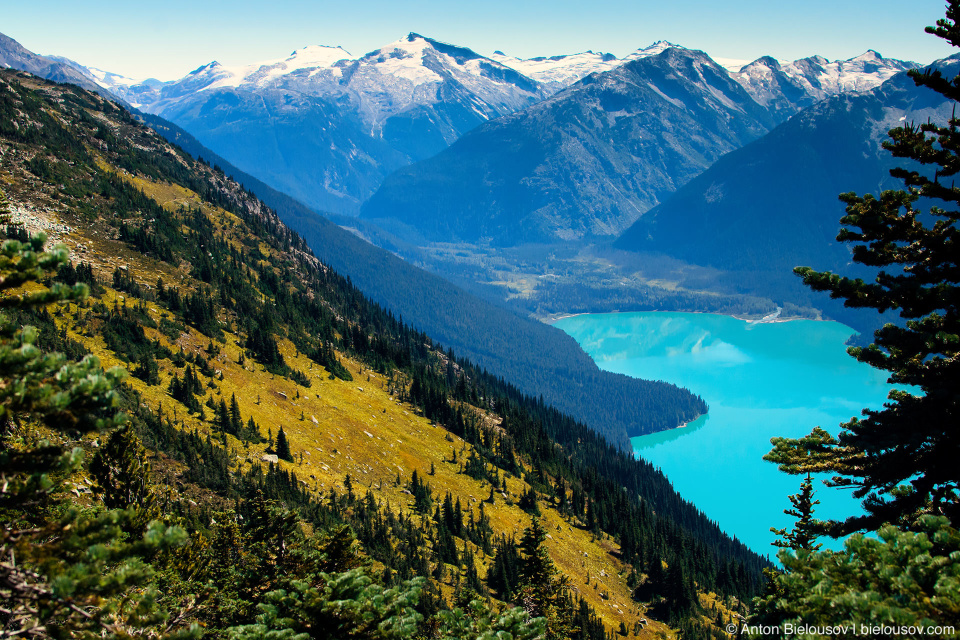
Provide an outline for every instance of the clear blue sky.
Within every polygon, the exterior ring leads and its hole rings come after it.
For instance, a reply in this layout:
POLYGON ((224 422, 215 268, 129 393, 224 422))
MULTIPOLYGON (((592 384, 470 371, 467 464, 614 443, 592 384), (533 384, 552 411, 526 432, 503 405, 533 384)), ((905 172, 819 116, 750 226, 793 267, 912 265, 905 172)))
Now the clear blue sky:
POLYGON ((796 2, 777 0, 659 0, 553 1, 483 0, 453 2, 436 0, 338 0, 276 0, 270 3, 247 0, 172 0, 141 2, 106 0, 39 0, 8 2, 0 14, 0 30, 36 53, 63 55, 84 64, 136 77, 176 78, 214 59, 226 64, 242 64, 281 57, 307 44, 339 45, 356 55, 381 47, 412 31, 489 54, 498 49, 521 58, 588 50, 609 52, 621 57, 660 38, 718 57, 752 60, 764 54, 787 60, 817 54, 840 60, 873 49, 888 57, 928 62, 954 52, 922 29, 944 16, 943 0, 812 0, 796 2))

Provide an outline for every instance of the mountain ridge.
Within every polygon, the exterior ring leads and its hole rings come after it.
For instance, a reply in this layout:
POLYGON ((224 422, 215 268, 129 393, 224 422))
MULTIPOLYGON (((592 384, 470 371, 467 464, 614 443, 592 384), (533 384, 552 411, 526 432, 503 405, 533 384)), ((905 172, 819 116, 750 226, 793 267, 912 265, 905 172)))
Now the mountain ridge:
POLYGON ((15 68, 57 82, 65 82, 78 85, 86 89, 101 92, 102 88, 72 65, 63 62, 53 57, 40 56, 24 48, 19 42, 4 34, 0 33, 0 67, 15 68))
POLYGON ((433 240, 475 242, 488 237, 494 244, 565 240, 618 234, 650 208, 721 155, 765 133, 775 122, 726 72, 703 53, 668 46, 658 53, 640 57, 603 74, 591 75, 546 100, 519 113, 484 124, 435 157, 396 171, 364 206, 361 215, 368 219, 394 219, 433 240))
MULTIPOLYGON (((951 105, 932 91, 917 88, 912 79, 902 72, 870 91, 838 95, 804 109, 760 139, 725 156, 624 233, 613 243, 616 248, 633 251, 654 251, 693 263, 771 281, 770 290, 788 298, 804 287, 791 273, 795 265, 845 272, 855 269, 847 248, 835 241, 845 209, 836 194, 852 191, 866 193, 895 187, 898 183, 888 176, 890 169, 903 163, 882 150, 887 131, 907 121, 942 121, 951 117, 951 105)), ((956 56, 933 63, 932 68, 949 69, 952 76, 960 62, 956 56)), ((848 321, 863 330, 862 324, 848 321)))
MULTIPOLYGON (((89 80, 138 108, 174 121, 243 170, 319 210, 354 215, 391 172, 437 154, 479 124, 525 109, 591 74, 612 71, 629 61, 653 55, 678 46, 662 40, 617 60, 609 54, 580 54, 534 58, 526 61, 501 55, 483 56, 470 49, 412 33, 395 42, 358 57, 336 47, 313 45, 294 50, 290 56, 231 68, 212 61, 174 82, 139 82, 70 62, 89 80), (541 79, 527 78, 525 70, 541 79), (324 167, 320 173, 307 168, 324 167)), ((845 68, 851 88, 875 85, 887 66, 899 64, 876 56, 868 60, 829 61, 816 55, 805 60, 802 72, 781 68, 774 72, 755 61, 751 69, 730 75, 780 119, 833 91, 848 90, 838 79, 845 68), (763 75, 777 75, 775 82, 763 75)))
POLYGON ((637 408, 648 414, 651 407, 641 402, 629 410, 617 406, 623 397, 644 398, 647 383, 600 370, 570 337, 560 331, 474 296, 437 275, 418 269, 387 251, 377 248, 315 213, 297 201, 244 173, 204 147, 186 132, 156 116, 141 114, 140 118, 169 141, 223 169, 269 204, 286 224, 304 237, 326 264, 347 276, 370 297, 413 325, 439 338, 447 345, 498 375, 516 381, 521 389, 530 394, 540 395, 598 429, 619 446, 629 447, 628 436, 675 426, 642 418, 637 408), (536 345, 536 349, 517 349, 515 344, 536 345))

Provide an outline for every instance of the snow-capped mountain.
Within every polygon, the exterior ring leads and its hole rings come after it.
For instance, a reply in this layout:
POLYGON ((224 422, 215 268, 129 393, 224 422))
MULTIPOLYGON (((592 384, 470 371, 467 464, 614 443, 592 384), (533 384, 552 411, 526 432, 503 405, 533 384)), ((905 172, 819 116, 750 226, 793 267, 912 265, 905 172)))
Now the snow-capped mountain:
POLYGON ((231 89, 252 92, 279 90, 315 97, 348 96, 354 98, 364 121, 372 126, 415 106, 433 104, 443 100, 439 87, 445 84, 456 84, 472 95, 470 107, 483 119, 514 111, 542 97, 542 91, 536 83, 507 66, 479 55, 468 49, 447 44, 412 33, 406 37, 358 58, 339 47, 311 46, 295 51, 287 58, 240 66, 226 66, 214 61, 192 72, 180 80, 162 85, 152 101, 144 101, 140 106, 146 110, 160 115, 173 104, 198 92, 231 89))
MULTIPOLYGON (((641 48, 620 59, 613 54, 588 51, 576 54, 521 59, 509 56, 500 51, 495 51, 491 58, 541 83, 547 91, 551 95, 571 85, 592 73, 608 71, 627 62, 657 55, 670 48, 685 48, 665 40, 659 40, 647 47, 641 48)), ((738 71, 741 65, 733 69, 726 67, 729 71, 738 71)))
MULTIPOLYGON (((548 97, 669 52, 677 59, 711 60, 705 55, 662 40, 620 58, 595 52, 521 60, 498 52, 489 58, 468 49, 413 34, 358 58, 339 47, 307 46, 281 58, 245 65, 210 63, 173 82, 139 81, 58 58, 35 56, 11 40, 0 45, 0 61, 55 80, 75 82, 109 92, 144 111, 172 120, 238 167, 318 209, 354 214, 390 172, 443 151, 468 131, 492 119, 527 109, 548 97)), ((633 96, 646 102, 626 105, 619 89, 593 101, 596 114, 585 110, 583 117, 593 121, 601 111, 618 123, 627 115, 657 119, 664 103, 693 109, 686 101, 691 83, 709 89, 698 106, 713 105, 718 96, 727 101, 721 110, 751 114, 753 135, 830 96, 869 89, 915 63, 886 59, 872 51, 852 59, 832 62, 817 56, 786 63, 766 56, 744 66, 727 60, 696 68, 710 70, 710 79, 690 79, 681 73, 645 80, 652 96, 633 96), (727 89, 715 91, 725 78, 746 92, 735 96, 727 89), (621 105, 613 116, 609 104, 621 105)), ((680 128, 665 142, 689 160, 676 175, 646 172, 658 186, 635 197, 610 196, 635 214, 653 204, 709 161, 715 150, 734 142, 721 130, 703 132, 715 141, 685 140, 680 128), (702 143, 708 148, 690 156, 686 151, 702 143)), ((615 232, 624 221, 595 219, 588 227, 571 233, 600 234, 615 232)), ((742 124, 740 115, 729 121, 742 124)), ((741 142, 751 137, 733 136, 741 142)))
POLYGON ((847 60, 830 61, 820 56, 814 56, 790 62, 782 62, 768 56, 760 58, 731 74, 758 103, 774 111, 781 119, 785 119, 800 109, 830 97, 846 93, 867 91, 878 86, 896 74, 905 70, 918 67, 917 63, 884 58, 877 52, 870 50, 861 55, 847 60))
POLYGON ((647 47, 638 49, 624 58, 622 62, 627 62, 645 58, 657 55, 668 49, 674 48, 679 49, 686 49, 686 48, 672 43, 665 40, 659 40, 647 47))
POLYGON ((360 58, 351 70, 348 85, 362 100, 363 115, 367 121, 378 122, 419 105, 429 105, 455 97, 445 91, 452 88, 460 95, 462 104, 475 113, 482 121, 518 110, 543 98, 545 94, 537 82, 509 67, 465 48, 451 45, 412 33, 406 37, 360 58))
MULTIPOLYGON (((335 92, 341 78, 343 67, 356 59, 342 48, 317 45, 302 48, 283 58, 245 65, 229 66, 213 61, 172 82, 147 81, 142 83, 121 81, 111 81, 111 88, 137 107, 149 112, 158 114, 171 105, 202 91, 212 92, 221 89, 240 89, 251 91, 267 89, 277 85, 296 85, 299 90, 312 95, 327 95, 335 92)), ((110 73, 111 77, 109 81, 120 77, 110 73)), ((90 69, 95 77, 98 70, 90 69)))
POLYGON ((536 103, 548 95, 540 84, 510 67, 465 49, 411 33, 402 39, 358 58, 336 47, 313 46, 300 49, 285 58, 240 67, 211 62, 177 81, 155 85, 133 85, 117 90, 120 95, 143 110, 175 122, 242 169, 317 208, 342 213, 354 213, 390 171, 439 152, 478 124, 536 103))
POLYGON ((361 216, 379 221, 402 234, 411 229, 427 240, 504 243, 565 241, 617 234, 725 154, 741 147, 807 106, 837 95, 860 93, 914 64, 884 59, 873 51, 851 60, 832 62, 817 57, 784 64, 765 57, 732 74, 704 53, 661 41, 630 54, 611 71, 586 77, 536 106, 479 127, 437 156, 396 171, 363 207, 361 216), (504 158, 503 149, 510 149, 509 161, 504 158))
MULTIPOLYGON (((92 67, 82 65, 66 57, 52 55, 47 58, 69 66, 75 69, 93 81, 102 88, 110 90, 118 95, 124 88, 144 83, 144 80, 130 78, 122 75, 92 67)), ((160 82, 154 80, 155 84, 160 82)))
POLYGON ((97 87, 100 93, 117 97, 129 105, 135 107, 140 107, 145 95, 149 100, 164 83, 155 79, 135 79, 93 67, 84 66, 68 58, 60 56, 48 56, 48 59, 55 61, 78 72, 97 87))
POLYGON ((607 72, 590 75, 537 105, 479 126, 438 155, 396 171, 364 205, 361 216, 379 222, 400 233, 411 228, 428 241, 490 242, 505 245, 579 240, 619 234, 645 212, 723 155, 763 135, 774 125, 773 118, 703 52, 659 44, 660 52, 640 55, 607 72))
POLYGON ((509 56, 497 50, 490 58, 539 82, 550 95, 578 81, 589 74, 610 70, 623 62, 612 54, 589 51, 574 54, 524 59, 509 56))
MULTIPOLYGON (((773 283, 783 291, 793 291, 791 268, 799 265, 850 272, 849 247, 834 242, 845 205, 836 196, 843 192, 869 193, 903 187, 901 182, 889 176, 889 170, 904 163, 882 149, 889 130, 908 122, 943 122, 951 118, 953 103, 936 93, 915 85, 911 78, 902 73, 868 91, 846 91, 810 106, 753 143, 729 153, 650 212, 616 241, 615 247, 629 251, 654 251, 699 265, 751 274, 750 281, 773 283)), ((948 58, 931 64, 948 78, 960 72, 960 58, 948 58)))

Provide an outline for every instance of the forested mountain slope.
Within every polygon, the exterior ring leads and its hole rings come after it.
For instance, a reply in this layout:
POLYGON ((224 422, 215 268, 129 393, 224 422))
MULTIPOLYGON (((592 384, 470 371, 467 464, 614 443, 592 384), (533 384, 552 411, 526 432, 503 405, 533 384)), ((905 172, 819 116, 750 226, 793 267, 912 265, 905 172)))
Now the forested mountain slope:
POLYGON ((217 165, 271 206, 285 224, 299 233, 319 258, 342 274, 348 276, 365 294, 411 324, 492 373, 510 381, 526 394, 543 397, 545 401, 603 433, 613 443, 628 446, 627 437, 677 427, 707 409, 700 398, 671 384, 636 379, 600 370, 571 337, 556 329, 506 310, 462 290, 446 280, 407 263, 391 253, 366 242, 320 216, 292 198, 273 189, 226 162, 180 128, 154 115, 136 115, 170 141, 196 156, 217 165))
MULTIPOLYGON (((263 204, 227 177, 169 144, 116 105, 74 87, 53 85, 5 70, 0 75, 0 173, 15 221, 4 233, 22 240, 31 229, 43 229, 74 252, 74 264, 61 267, 54 281, 89 285, 92 297, 14 316, 14 323, 40 326, 40 346, 77 359, 90 352, 133 373, 120 392, 133 429, 122 435, 46 432, 56 446, 86 448, 97 462, 65 478, 34 518, 51 518, 72 501, 81 508, 130 507, 139 523, 158 517, 186 532, 178 547, 146 558, 161 589, 157 605, 174 614, 166 622, 133 616, 123 624, 151 627, 159 636, 201 622, 213 638, 258 621, 256 605, 270 600, 288 614, 257 623, 320 637, 361 624, 362 614, 324 606, 340 593, 406 633, 452 637, 442 609, 490 596, 489 610, 522 601, 534 615, 545 615, 552 637, 601 638, 618 627, 645 638, 673 632, 654 618, 702 638, 758 589, 762 560, 728 537, 673 491, 666 479, 649 465, 607 444, 589 429, 448 351, 372 302, 324 263, 263 204), (133 432, 152 449, 153 473, 145 469, 133 432), (272 600, 281 589, 303 594, 306 599, 272 600), (523 558, 549 558, 536 575, 523 558), (395 588, 384 602, 373 597, 380 585, 395 588), (554 562, 570 587, 550 575, 554 562)), ((3 425, 3 451, 31 446, 33 422, 3 425)), ((56 563, 37 565, 37 580, 56 580, 56 563)), ((27 517, 2 505, 8 524, 27 517)))

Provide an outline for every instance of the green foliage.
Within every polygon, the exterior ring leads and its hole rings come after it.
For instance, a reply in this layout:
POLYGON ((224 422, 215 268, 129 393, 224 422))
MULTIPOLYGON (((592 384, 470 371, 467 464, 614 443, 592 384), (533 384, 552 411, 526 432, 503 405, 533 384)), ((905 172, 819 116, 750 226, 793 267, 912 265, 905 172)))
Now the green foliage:
POLYGON ((786 529, 771 528, 771 531, 782 538, 776 541, 772 545, 782 548, 788 548, 796 551, 801 550, 816 551, 823 546, 815 541, 823 527, 823 523, 813 518, 814 506, 820 502, 812 497, 814 493, 812 477, 808 474, 802 483, 800 493, 789 496, 792 508, 784 510, 785 514, 797 518, 794 527, 789 533, 786 529))
POLYGON ((261 611, 256 624, 234 627, 228 630, 230 640, 303 640, 310 638, 321 640, 329 638, 384 640, 409 638, 416 629, 421 617, 414 609, 418 599, 423 579, 417 579, 392 588, 386 588, 374 582, 363 569, 356 569, 336 575, 319 574, 319 585, 311 585, 304 581, 293 581, 288 589, 272 591, 266 595, 265 601, 256 607, 261 611))
POLYGON ((896 627, 950 625, 960 626, 960 534, 942 517, 923 516, 917 523, 918 531, 903 531, 889 524, 878 531, 879 539, 856 534, 847 540, 842 551, 782 550, 778 555, 785 572, 776 576, 770 593, 755 602, 750 625, 802 625, 836 626, 887 625, 896 627))
MULTIPOLYGON (((960 336, 960 275, 956 271, 960 191, 952 179, 960 169, 960 119, 955 115, 944 125, 929 122, 918 125, 911 123, 890 131, 891 141, 883 144, 895 157, 907 159, 911 168, 893 169, 890 175, 903 181, 906 189, 861 197, 848 192, 840 197, 847 205, 838 241, 853 243, 853 260, 878 270, 873 282, 802 268, 795 269, 808 286, 844 300, 845 306, 898 312, 904 323, 886 325, 876 332, 871 346, 848 349, 855 359, 890 373, 889 382, 908 387, 891 391, 884 409, 863 411, 863 416, 843 424, 837 438, 819 428, 804 439, 773 439, 774 449, 765 457, 791 473, 826 471, 834 474, 831 485, 854 488, 853 496, 862 498, 867 515, 832 524, 832 534, 876 528, 887 521, 910 528, 921 514, 944 514, 953 522, 960 520, 960 476, 956 460, 960 444, 960 336), (920 200, 931 205, 925 214, 916 206, 920 200)), ((956 102, 960 97, 960 76, 947 81, 939 71, 912 71, 914 81, 956 102)), ((960 5, 954 0, 948 6, 946 18, 928 31, 960 47, 960 5)))
POLYGON ((459 607, 448 611, 442 611, 438 613, 439 624, 437 636, 440 640, 535 640, 545 637, 545 620, 541 618, 532 618, 520 607, 509 609, 500 614, 495 613, 484 601, 477 599, 470 601, 465 610, 459 607))
MULTIPOLYGON (((103 372, 96 357, 88 356, 78 363, 71 363, 61 354, 44 352, 36 346, 39 332, 32 326, 18 327, 4 315, 0 315, 0 376, 5 382, 0 388, 0 421, 7 423, 21 414, 39 417, 54 427, 97 428, 114 424, 119 418, 99 412, 115 403, 113 387, 125 374, 120 368, 103 372)), ((56 282, 48 289, 25 291, 17 288, 29 282, 36 282, 51 276, 67 259, 66 248, 59 247, 50 252, 43 251, 45 237, 41 234, 25 244, 15 240, 6 240, 0 247, 0 309, 26 310, 56 302, 82 299, 88 291, 84 285, 67 286, 56 282)))
POLYGON ((568 581, 555 566, 546 548, 546 533, 537 517, 533 517, 530 527, 525 530, 519 545, 522 556, 518 577, 519 583, 517 598, 527 612, 533 617, 544 618, 547 639, 566 638, 572 630, 572 613, 568 605, 568 581))
MULTIPOLYGON (((909 386, 909 390, 892 390, 883 410, 863 410, 864 418, 846 422, 837 438, 819 427, 800 439, 774 438, 774 449, 766 457, 788 473, 831 472, 833 486, 853 487, 855 497, 863 498, 866 515, 850 517, 843 522, 817 523, 812 517, 812 489, 809 475, 798 495, 791 498, 798 521, 793 533, 786 534, 779 557, 785 571, 769 574, 770 583, 764 596, 756 600, 749 624, 781 629, 777 635, 791 635, 786 625, 840 626, 864 636, 955 634, 960 620, 960 538, 955 527, 960 514, 960 467, 956 465, 960 418, 960 275, 956 269, 960 192, 952 179, 960 170, 960 122, 955 113, 946 125, 912 123, 890 131, 891 140, 883 146, 918 169, 894 169, 890 174, 903 181, 907 189, 860 197, 851 193, 841 195, 847 207, 838 241, 854 243, 853 260, 879 270, 873 282, 797 268, 807 285, 845 300, 846 306, 899 311, 903 324, 887 324, 875 333, 873 345, 848 349, 855 358, 890 373, 889 382, 909 386), (862 529, 876 530, 877 539, 857 533, 848 538, 842 551, 818 551, 813 541, 818 530, 837 535, 862 529), (932 204, 926 214, 915 207, 920 199, 932 204), (951 626, 948 632, 935 630, 938 625, 951 626)), ((956 102, 960 99, 960 75, 947 82, 938 71, 912 72, 913 80, 956 102)), ((960 47, 960 0, 950 0, 945 18, 929 31, 960 47)))
MULTIPOLYGON (((96 359, 89 356, 78 362, 68 362, 64 355, 45 353, 35 345, 39 332, 31 326, 17 327, 5 316, 0 318, 0 444, 0 588, 5 633, 12 637, 93 638, 118 638, 149 629, 158 636, 167 635, 164 613, 157 607, 155 589, 148 585, 153 573, 143 558, 178 545, 184 538, 183 530, 154 522, 145 527, 142 537, 127 538, 123 533, 134 513, 122 511, 88 512, 69 506, 63 496, 65 477, 77 470, 83 457, 79 447, 70 451, 40 436, 35 427, 42 422, 56 435, 72 429, 94 429, 120 423, 123 417, 113 412, 117 397, 114 387, 123 372, 102 372, 96 359)), ((52 277, 67 260, 66 249, 43 252, 44 238, 40 235, 25 243, 8 239, 0 251, 0 307, 22 311, 58 301, 81 299, 87 288, 56 283, 48 289, 13 290, 22 285, 52 277)))
POLYGON ((188 365, 185 369, 182 379, 175 374, 172 378, 168 389, 172 397, 182 403, 191 411, 200 411, 201 408, 196 396, 204 393, 204 389, 203 384, 198 376, 194 372, 192 367, 188 365))
POLYGON ((414 509, 420 513, 425 514, 429 514, 432 507, 432 491, 429 483, 422 481, 417 470, 414 470, 409 485, 409 490, 414 499, 414 509))
POLYGON ((282 427, 281 427, 277 435, 276 444, 276 454, 279 459, 289 462, 293 462, 293 458, 287 437, 282 427))
MULTIPOLYGON (((152 522, 140 540, 124 543, 122 531, 127 526, 127 514, 117 510, 94 515, 70 508, 59 520, 50 519, 37 531, 31 531, 29 536, 17 536, 9 525, 5 526, 3 550, 7 560, 0 565, 4 588, 0 592, 6 616, 5 627, 23 637, 84 638, 123 638, 138 630, 153 629, 162 633, 166 616, 156 605, 157 592, 150 584, 154 572, 141 558, 175 547, 185 539, 182 529, 152 522)), ((177 635, 196 636, 192 632, 177 635)))
MULTIPOLYGON (((345 354, 388 379, 391 392, 471 444, 470 469, 498 489, 504 477, 520 475, 526 465, 544 503, 553 498, 553 478, 566 477, 570 496, 566 507, 573 526, 586 518, 592 528, 618 538, 624 561, 644 564, 655 557, 688 554, 687 575, 705 585, 722 584, 726 593, 752 593, 762 560, 724 535, 674 492, 662 475, 584 426, 464 359, 459 359, 369 300, 347 280, 312 258, 303 240, 282 226, 274 215, 216 171, 151 147, 157 140, 126 118, 106 161, 195 190, 205 202, 201 207, 164 212, 147 195, 84 159, 99 216, 132 248, 174 265, 191 265, 191 276, 207 284, 183 281, 179 290, 157 281, 156 300, 168 309, 158 328, 175 339, 189 323, 214 341, 227 325, 256 359, 281 375, 299 377, 282 362, 277 346, 284 337, 335 376, 351 379, 338 354, 345 354), (238 217, 220 228, 208 205, 222 206, 238 217), (502 421, 496 430, 473 406, 495 411, 502 421)), ((177 370, 169 388, 176 401, 169 417, 162 408, 151 409, 128 387, 121 395, 145 444, 178 462, 177 484, 195 485, 188 494, 176 490, 157 492, 161 510, 190 530, 188 545, 152 559, 168 608, 178 607, 177 620, 198 620, 213 634, 256 624, 267 593, 282 592, 302 605, 309 589, 324 590, 322 572, 333 578, 360 566, 353 531, 366 552, 386 567, 382 578, 368 571, 367 576, 387 589, 432 572, 439 557, 461 586, 459 604, 465 612, 470 592, 485 593, 472 550, 455 539, 473 542, 486 556, 493 553, 494 532, 482 506, 465 521, 454 500, 444 501, 434 522, 378 503, 373 493, 327 491, 320 499, 285 465, 237 469, 235 451, 220 446, 221 438, 175 428, 178 403, 201 412, 212 367, 200 354, 165 354, 140 336, 149 319, 136 304, 127 307, 99 305, 84 313, 89 334, 115 333, 110 349, 127 357, 149 379, 151 362, 169 356, 177 370), (301 526, 280 503, 304 517, 318 544, 306 544, 301 526), (257 490, 277 501, 275 516, 253 497, 257 490)), ((239 415, 239 405, 210 395, 212 427, 254 441, 261 439, 257 425, 239 415)), ((604 628, 588 605, 565 596, 555 603, 584 639, 603 638, 604 628)), ((433 584, 422 588, 415 610, 423 617, 421 632, 437 628, 437 609, 447 606, 433 584)), ((114 285, 147 299, 154 294, 135 270, 118 271, 114 285)), ((80 154, 84 140, 103 131, 102 123, 71 125, 69 113, 61 119, 80 154)), ((428 516, 434 511, 429 486, 418 477, 421 511, 428 516)), ((504 594, 519 591, 519 555, 511 540, 515 558, 504 594)), ((265 619, 266 631, 288 635, 302 632, 265 619)), ((656 414, 649 421, 674 423, 675 416, 656 414)), ((643 392, 643 400, 658 406, 662 398, 643 392)), ((296 619, 278 605, 277 618, 296 619)), ((21 90, 25 101, 41 93, 21 90)), ((59 103, 50 98, 43 108, 56 109, 59 103)), ((69 284, 73 276, 64 269, 62 282, 69 284)))
POLYGON ((487 574, 487 583, 490 588, 495 591, 502 600, 511 601, 515 599, 514 595, 520 584, 520 572, 521 558, 515 540, 501 535, 496 544, 496 550, 493 563, 487 574))
POLYGON ((97 451, 90 463, 89 470, 96 483, 95 493, 108 509, 127 509, 132 508, 143 514, 156 514, 156 498, 151 488, 150 465, 145 462, 146 451, 130 425, 126 425, 114 431, 106 441, 97 451))
POLYGON ((329 341, 324 341, 308 354, 310 358, 325 368, 332 376, 345 381, 353 381, 352 375, 340 361, 337 357, 329 341))

